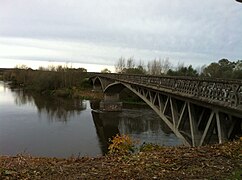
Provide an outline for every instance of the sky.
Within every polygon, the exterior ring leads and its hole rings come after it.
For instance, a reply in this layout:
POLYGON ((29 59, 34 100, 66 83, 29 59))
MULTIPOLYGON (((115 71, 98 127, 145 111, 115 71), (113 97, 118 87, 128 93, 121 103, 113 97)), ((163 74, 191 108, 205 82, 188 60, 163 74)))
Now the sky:
POLYGON ((37 0, 0 0, 0 67, 8 68, 21 64, 34 68, 41 66, 55 65, 59 64, 74 67, 83 67, 90 71, 99 71, 105 68, 114 71, 114 66, 120 57, 128 58, 131 57, 138 61, 142 60, 144 64, 157 58, 164 59, 168 59, 174 65, 181 63, 187 65, 191 64, 195 67, 216 62, 220 59, 225 58, 234 61, 242 59, 242 4, 232 0, 147 0, 37 0))

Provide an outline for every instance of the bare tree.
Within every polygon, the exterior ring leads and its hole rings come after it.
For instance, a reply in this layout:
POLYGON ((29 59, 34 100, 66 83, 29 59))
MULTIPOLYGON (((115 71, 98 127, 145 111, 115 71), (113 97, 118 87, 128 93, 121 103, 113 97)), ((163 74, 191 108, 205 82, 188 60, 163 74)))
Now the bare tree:
POLYGON ((27 70, 29 67, 27 65, 23 64, 20 64, 15 66, 16 69, 20 69, 27 70))
POLYGON ((147 65, 148 71, 147 69, 148 74, 155 75, 159 75, 166 74, 169 69, 171 68, 172 64, 170 62, 168 57, 162 60, 160 58, 158 59, 154 59, 153 61, 149 61, 147 65))
POLYGON ((169 57, 168 57, 164 59, 161 64, 161 72, 165 74, 166 74, 169 69, 171 68, 171 64, 169 60, 169 57))
POLYGON ((152 69, 153 73, 153 75, 160 75, 161 73, 161 59, 157 60, 154 60, 152 69))
POLYGON ((184 62, 180 62, 180 60, 177 64, 177 66, 175 66, 175 70, 178 71, 182 70, 181 69, 185 67, 184 62))
POLYGON ((141 68, 145 69, 145 65, 143 59, 142 61, 140 58, 138 67, 143 67, 141 68))
POLYGON ((147 68, 148 66, 148 73, 152 75, 161 75, 162 73, 161 59, 157 60, 157 59, 152 60, 154 61, 148 62, 147 68))
POLYGON ((135 63, 133 57, 129 57, 131 58, 127 59, 127 69, 131 69, 135 67, 135 63))
POLYGON ((151 74, 151 62, 148 62, 147 65, 147 73, 150 74, 151 74))
POLYGON ((140 59, 139 64, 137 67, 137 68, 142 74, 146 74, 146 69, 143 61, 140 59))
POLYGON ((196 70, 199 75, 202 75, 204 70, 206 67, 206 65, 201 65, 203 66, 198 66, 197 65, 196 70))
POLYGON ((125 68, 125 58, 121 57, 120 57, 116 65, 115 66, 115 71, 118 73, 122 73, 125 68))
POLYGON ((53 65, 48 65, 48 68, 46 68, 50 71, 56 71, 56 67, 53 65))

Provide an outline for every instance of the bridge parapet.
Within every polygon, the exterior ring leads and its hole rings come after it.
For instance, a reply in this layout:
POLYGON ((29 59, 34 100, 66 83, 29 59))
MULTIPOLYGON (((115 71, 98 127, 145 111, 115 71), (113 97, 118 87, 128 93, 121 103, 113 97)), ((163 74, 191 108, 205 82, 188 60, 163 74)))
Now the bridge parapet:
POLYGON ((211 103, 219 104, 220 106, 224 106, 228 107, 242 111, 242 81, 238 80, 228 80, 218 79, 204 78, 182 77, 160 76, 133 75, 125 74, 97 74, 99 76, 119 81, 125 82, 131 84, 136 84, 154 89, 167 91, 167 92, 183 96, 191 97, 193 98, 211 103))

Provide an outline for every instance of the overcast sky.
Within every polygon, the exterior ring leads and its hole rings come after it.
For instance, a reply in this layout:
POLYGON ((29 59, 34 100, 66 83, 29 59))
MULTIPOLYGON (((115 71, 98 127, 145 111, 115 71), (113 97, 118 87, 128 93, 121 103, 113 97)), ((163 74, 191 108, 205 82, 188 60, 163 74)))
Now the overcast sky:
POLYGON ((41 65, 60 63, 61 62, 70 64, 74 66, 85 66, 90 71, 106 67, 111 68, 121 56, 128 58, 133 57, 138 60, 142 59, 145 62, 158 58, 162 59, 167 58, 175 65, 179 62, 184 62, 186 65, 191 64, 195 66, 206 64, 216 61, 222 58, 227 58, 234 61, 242 58, 242 5, 234 0, 122 0, 6 0, 0 0, 0 67, 13 67, 17 64, 25 64, 35 68, 41 65))

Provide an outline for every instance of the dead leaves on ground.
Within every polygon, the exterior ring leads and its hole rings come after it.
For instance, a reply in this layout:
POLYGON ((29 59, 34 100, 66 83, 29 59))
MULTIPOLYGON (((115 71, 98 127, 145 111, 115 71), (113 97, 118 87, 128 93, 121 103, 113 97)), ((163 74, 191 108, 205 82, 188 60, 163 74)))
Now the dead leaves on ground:
POLYGON ((84 157, 82 158, 70 158, 66 159, 48 158, 41 158, 19 155, 12 157, 4 156, 0 157, 0 179, 73 179, 157 179, 223 179, 226 177, 230 177, 235 172, 235 176, 239 176, 237 169, 242 169, 242 142, 237 141, 235 142, 231 142, 220 145, 206 146, 193 148, 183 147, 156 147, 146 151, 130 155, 111 155, 95 158, 84 157))

